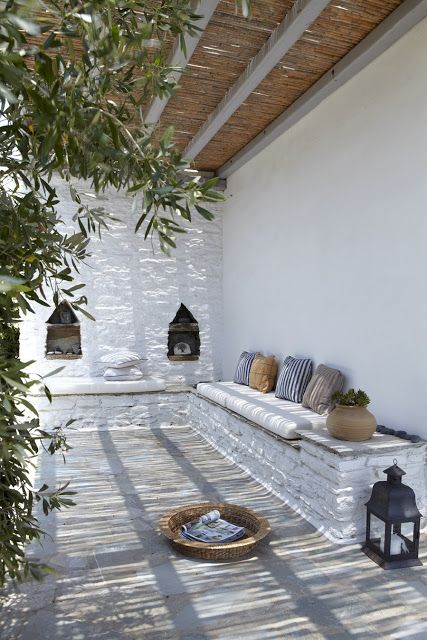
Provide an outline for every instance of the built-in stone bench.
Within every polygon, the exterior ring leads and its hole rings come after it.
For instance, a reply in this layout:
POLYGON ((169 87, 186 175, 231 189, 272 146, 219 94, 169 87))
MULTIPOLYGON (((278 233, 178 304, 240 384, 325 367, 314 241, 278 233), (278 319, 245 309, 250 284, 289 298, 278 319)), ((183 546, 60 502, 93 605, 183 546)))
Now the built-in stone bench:
POLYGON ((52 403, 47 399, 43 391, 39 389, 35 391, 32 400, 39 413, 42 426, 47 429, 62 425, 71 419, 75 420, 73 427, 80 430, 103 430, 147 426, 159 426, 163 424, 188 424, 188 395, 190 387, 181 385, 166 385, 165 380, 157 378, 146 378, 134 381, 106 381, 101 377, 57 377, 47 380, 52 397, 52 403))
MULTIPOLYGON (((426 513, 427 505, 425 467, 426 442, 413 443, 393 436, 377 433, 367 442, 355 443, 336 440, 329 435, 323 424, 312 422, 312 430, 291 428, 298 439, 289 439, 248 419, 185 385, 165 385, 163 380, 146 379, 129 383, 107 382, 100 378, 57 378, 48 381, 53 395, 52 404, 40 391, 31 398, 39 411, 42 425, 46 429, 65 424, 70 418, 75 420, 74 429, 103 430, 137 427, 157 428, 165 424, 183 425, 188 424, 222 454, 233 461, 300 514, 333 541, 343 543, 363 541, 365 527, 365 502, 369 499, 372 483, 385 478, 383 470, 392 464, 394 457, 407 473, 404 480, 414 489, 421 512, 426 513)), ((306 415, 298 412, 298 419, 307 419, 306 415)), ((270 426, 274 428, 275 422, 269 421, 270 426)))
POLYGON ((425 469, 426 442, 412 443, 393 436, 377 433, 369 441, 358 443, 341 441, 331 437, 324 426, 319 426, 314 430, 298 430, 299 440, 288 440, 246 419, 240 415, 201 395, 194 393, 190 397, 189 417, 193 428, 215 448, 228 458, 232 460, 285 502, 333 541, 343 543, 362 541, 364 537, 366 513, 364 504, 368 500, 373 482, 386 479, 382 471, 392 465, 394 457, 407 474, 403 480, 415 490, 419 508, 424 514, 427 503, 425 469))

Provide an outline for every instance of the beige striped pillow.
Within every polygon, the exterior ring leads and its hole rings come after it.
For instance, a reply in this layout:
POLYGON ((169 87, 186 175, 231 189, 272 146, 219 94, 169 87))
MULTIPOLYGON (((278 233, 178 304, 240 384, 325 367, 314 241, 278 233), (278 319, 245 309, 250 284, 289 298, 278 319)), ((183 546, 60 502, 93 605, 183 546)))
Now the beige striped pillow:
POLYGON ((344 384, 344 377, 340 371, 320 364, 317 368, 311 380, 308 385, 303 397, 302 404, 304 407, 308 408, 321 415, 327 415, 334 408, 334 404, 331 398, 332 394, 336 391, 341 391, 344 384))

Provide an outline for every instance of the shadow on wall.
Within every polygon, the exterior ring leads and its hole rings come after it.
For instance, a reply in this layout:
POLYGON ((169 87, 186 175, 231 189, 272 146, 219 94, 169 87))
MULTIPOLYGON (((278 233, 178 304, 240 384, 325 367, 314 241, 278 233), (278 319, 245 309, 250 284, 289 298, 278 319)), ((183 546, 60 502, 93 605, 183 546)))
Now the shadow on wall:
MULTIPOLYGON (((50 362, 46 360, 46 321, 53 310, 37 309, 33 317, 26 318, 21 337, 21 348, 25 360, 34 359, 36 363, 33 368, 38 373, 46 373, 61 365, 66 365, 59 376, 99 376, 104 372, 98 363, 102 355, 115 349, 129 349, 138 351, 147 358, 144 368, 145 375, 164 377, 168 382, 193 383, 203 380, 218 379, 221 365, 220 342, 222 335, 222 234, 221 205, 210 208, 216 213, 216 219, 208 223, 196 213, 187 233, 178 237, 177 246, 170 257, 161 253, 156 242, 144 241, 142 234, 134 231, 138 215, 131 212, 132 201, 127 195, 108 192, 99 201, 91 200, 90 204, 103 206, 118 218, 99 238, 95 236, 91 239, 89 265, 83 266, 76 281, 87 283, 84 292, 88 299, 88 310, 96 319, 96 323, 77 313, 81 326, 81 357, 77 360, 50 362), (171 362, 167 357, 169 325, 182 302, 198 321, 200 336, 200 358, 196 361, 171 362)), ((64 231, 73 231, 75 204, 71 201, 67 186, 58 180, 56 185, 61 203, 64 231)))
POLYGON ((133 277, 134 304, 133 311, 137 344, 144 348, 144 354, 147 358, 147 373, 165 378, 169 381, 192 384, 202 380, 211 380, 219 377, 220 367, 220 338, 222 323, 221 268, 221 248, 220 225, 219 221, 215 223, 204 222, 200 228, 190 227, 187 234, 178 239, 177 248, 170 257, 161 254, 157 247, 153 253, 150 243, 140 243, 135 253, 137 260, 133 277), (168 341, 169 325, 174 318, 181 304, 185 305, 191 314, 197 321, 199 327, 200 355, 197 360, 187 361, 183 360, 171 361, 168 357, 168 341))
POLYGON ((91 375, 100 375, 104 371, 97 363, 100 357, 108 351, 120 349, 141 350, 141 346, 137 342, 136 326, 133 313, 135 295, 139 295, 134 291, 134 243, 130 232, 129 225, 123 222, 117 222, 112 224, 108 232, 104 232, 101 241, 94 238, 91 245, 90 269, 87 270, 85 275, 89 284, 88 298, 91 312, 96 319, 95 324, 89 320, 84 320, 85 326, 86 344, 82 346, 89 359, 91 375))

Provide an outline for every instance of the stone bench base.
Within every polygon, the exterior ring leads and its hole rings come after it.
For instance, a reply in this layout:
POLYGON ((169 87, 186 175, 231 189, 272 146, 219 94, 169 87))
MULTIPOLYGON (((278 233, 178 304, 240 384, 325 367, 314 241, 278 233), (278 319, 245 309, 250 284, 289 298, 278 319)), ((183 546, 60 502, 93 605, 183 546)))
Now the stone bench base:
POLYGON ((33 397, 32 401, 39 411, 42 426, 47 430, 63 425, 70 419, 77 421, 71 427, 80 430, 104 430, 134 427, 158 427, 165 424, 189 424, 216 449, 243 469, 301 515, 334 542, 343 543, 361 542, 364 538, 366 513, 364 503, 369 499, 372 483, 386 478, 382 471, 393 463, 394 457, 407 474, 403 480, 414 489, 420 511, 425 515, 427 506, 425 468, 425 442, 413 443, 378 433, 369 441, 361 443, 344 442, 331 438, 324 427, 314 431, 300 431, 301 440, 286 440, 199 395, 192 388, 179 386, 146 393, 71 395, 55 395, 51 405, 44 396, 33 397))
POLYGON ((57 426, 63 426, 70 418, 76 421, 71 427, 78 430, 104 430, 146 426, 151 427, 174 424, 180 425, 188 424, 188 403, 189 387, 170 387, 163 391, 136 393, 104 393, 54 395, 50 404, 45 396, 32 397, 32 402, 39 412, 42 428, 49 430, 57 426))
POLYGON ((189 416, 192 427, 215 448, 237 464, 301 515, 334 542, 343 543, 359 542, 364 541, 366 513, 364 504, 369 499, 373 482, 386 479, 383 470, 392 465, 394 457, 407 473, 403 481, 414 489, 420 511, 426 514, 425 441, 414 444, 395 437, 376 433, 370 441, 359 443, 340 441, 330 437, 326 429, 322 428, 314 432, 302 431, 300 441, 287 441, 246 420, 215 403, 195 394, 190 394, 189 416))

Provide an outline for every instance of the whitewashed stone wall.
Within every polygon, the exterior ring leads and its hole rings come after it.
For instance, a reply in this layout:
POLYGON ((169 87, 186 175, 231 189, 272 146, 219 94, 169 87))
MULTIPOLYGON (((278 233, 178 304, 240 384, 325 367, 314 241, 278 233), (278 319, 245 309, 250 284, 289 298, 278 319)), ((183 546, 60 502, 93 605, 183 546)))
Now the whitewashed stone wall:
POLYGON ((64 425, 70 418, 76 421, 66 430, 95 430, 100 431, 141 427, 155 428, 164 425, 179 425, 188 424, 188 391, 169 391, 142 393, 90 395, 55 396, 50 404, 46 397, 38 397, 33 400, 39 412, 41 424, 47 430, 64 425))
MULTIPOLYGON (((83 358, 76 360, 45 360, 46 321, 54 310, 41 307, 36 308, 36 313, 25 317, 21 327, 21 354, 24 361, 35 359, 34 371, 43 374, 65 364, 62 376, 94 376, 103 373, 96 362, 103 353, 118 347, 134 349, 146 356, 145 371, 147 375, 161 377, 170 382, 194 383, 203 380, 219 379, 220 373, 220 345, 222 332, 222 204, 209 207, 216 215, 214 222, 205 221, 196 211, 186 235, 182 234, 177 238, 177 249, 173 250, 170 258, 161 253, 156 242, 144 241, 142 233, 134 233, 138 213, 132 213, 132 200, 123 193, 109 192, 98 199, 87 199, 94 206, 102 206, 121 221, 112 223, 110 229, 103 232, 101 240, 93 236, 90 245, 91 257, 75 281, 87 283, 84 292, 89 300, 88 310, 97 320, 93 322, 80 315, 83 358), (167 357, 168 324, 174 317, 182 301, 199 322, 201 346, 200 360, 193 362, 170 362, 167 357)), ((59 209, 66 228, 73 229, 71 219, 77 208, 69 193, 68 186, 57 178, 53 182, 57 188, 60 201, 59 209)))
POLYGON ((290 506, 334 542, 343 543, 361 542, 364 538, 366 516, 365 503, 370 496, 372 484, 379 480, 385 480, 384 469, 392 465, 394 457, 407 473, 403 481, 414 489, 420 511, 426 514, 425 443, 415 444, 390 436, 377 435, 374 439, 364 443, 344 443, 331 438, 325 429, 320 432, 301 432, 303 439, 292 444, 251 424, 219 406, 195 394, 191 394, 189 416, 191 426, 215 448, 246 471, 290 506))
POLYGON ((70 428, 80 430, 103 430, 138 428, 157 428, 163 425, 189 425, 223 455, 237 464, 306 519, 331 540, 338 543, 362 542, 365 534, 366 502, 370 496, 372 483, 386 479, 383 470, 392 465, 395 457, 407 474, 403 481, 414 489, 419 509, 425 514, 427 506, 425 467, 426 446, 424 442, 413 444, 395 437, 376 434, 372 440, 362 443, 342 442, 330 437, 325 429, 301 432, 302 439, 298 441, 286 441, 200 396, 190 387, 171 387, 165 391, 148 393, 54 396, 52 405, 42 396, 35 398, 42 425, 47 430, 63 425, 70 419, 76 420, 70 428))

